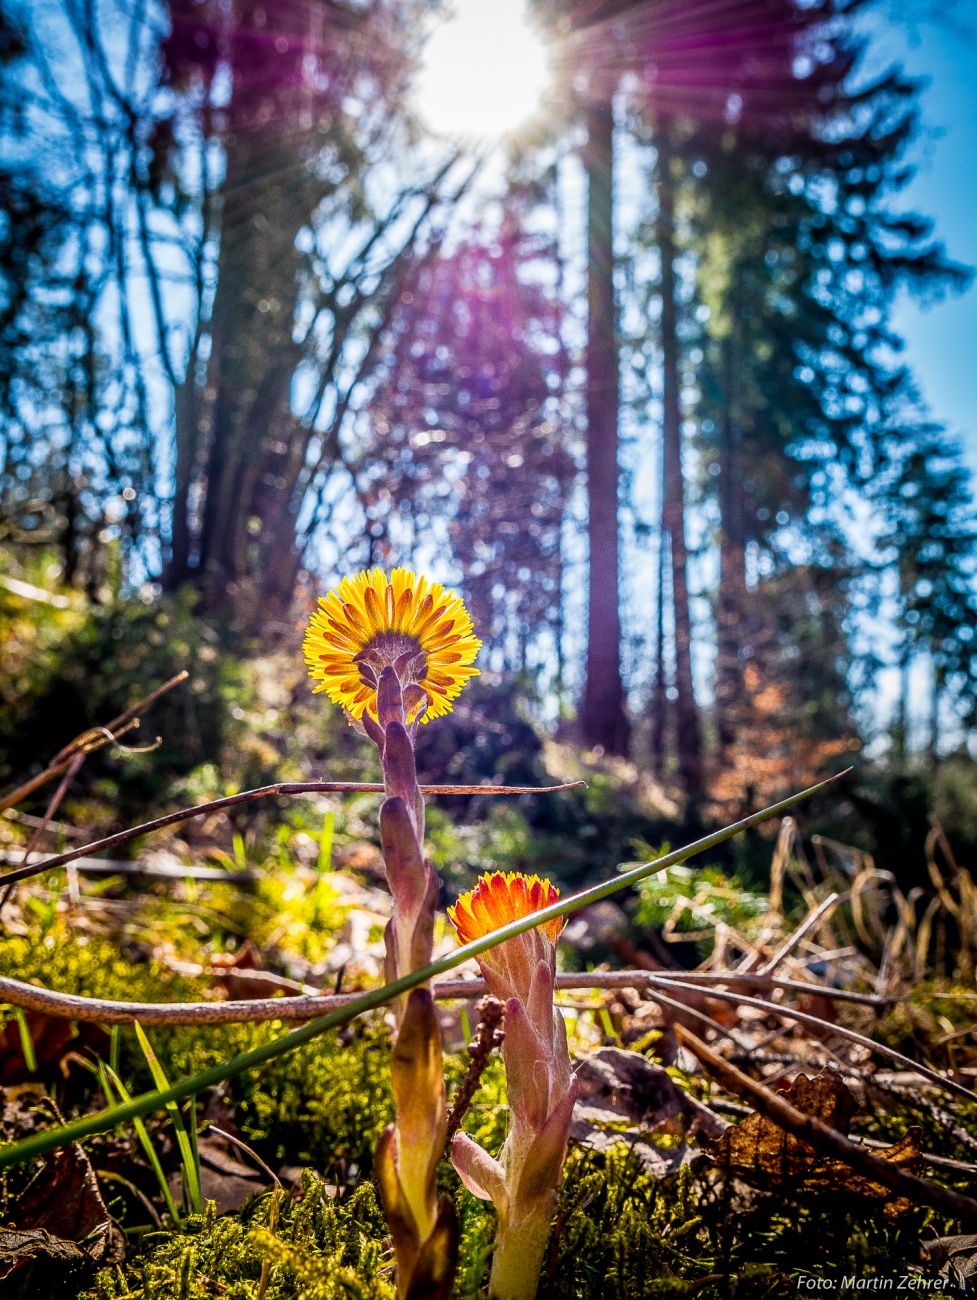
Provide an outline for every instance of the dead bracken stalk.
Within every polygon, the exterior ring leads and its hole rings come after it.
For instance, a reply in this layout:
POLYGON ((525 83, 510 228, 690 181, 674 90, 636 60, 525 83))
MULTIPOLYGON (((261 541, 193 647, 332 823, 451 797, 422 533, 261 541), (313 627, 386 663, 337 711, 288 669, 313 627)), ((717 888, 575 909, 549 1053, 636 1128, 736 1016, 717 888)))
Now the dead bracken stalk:
POLYGON ((460 1128, 465 1115, 477 1090, 493 1049, 500 1047, 504 1037, 504 1007, 500 999, 487 995, 476 1006, 480 1019, 468 1048, 470 1063, 448 1116, 445 1149, 446 1157, 450 1151, 452 1140, 460 1128))
MULTIPOLYGON (((384 793, 384 786, 378 783, 336 782, 311 782, 307 783, 279 783, 246 791, 175 812, 78 847, 40 862, 21 867, 0 877, 0 887, 14 884, 70 862, 77 858, 94 854, 162 828, 180 823, 208 813, 228 809, 259 798, 274 796, 291 796, 315 793, 384 793)), ((554 793, 587 786, 583 780, 545 787, 532 787, 489 785, 440 785, 420 786, 421 793, 427 795, 478 795, 505 796, 554 793)))
POLYGON ((758 973, 765 976, 772 976, 781 964, 809 933, 843 900, 843 896, 833 893, 811 912, 769 961, 762 967, 758 973))
POLYGON ((863 1175, 916 1203, 929 1205, 953 1216, 965 1224, 977 1224, 977 1201, 906 1172, 891 1162, 881 1159, 813 1116, 801 1112, 779 1095, 739 1070, 681 1025, 676 1025, 676 1034, 680 1042, 726 1090, 749 1101, 756 1111, 783 1129, 825 1154, 840 1160, 863 1175))

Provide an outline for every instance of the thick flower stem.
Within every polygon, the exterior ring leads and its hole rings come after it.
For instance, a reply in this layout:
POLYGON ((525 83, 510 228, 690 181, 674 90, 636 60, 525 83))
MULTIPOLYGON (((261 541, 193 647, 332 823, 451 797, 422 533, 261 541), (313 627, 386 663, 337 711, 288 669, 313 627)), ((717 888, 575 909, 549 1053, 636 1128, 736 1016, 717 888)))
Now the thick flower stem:
MULTIPOLYGON (((489 990, 505 1004, 506 1032, 502 1046, 510 1112, 510 1132, 497 1160, 464 1133, 456 1134, 451 1148, 454 1166, 469 1192, 494 1203, 500 1219, 489 1289, 491 1300, 534 1300, 556 1202, 577 1089, 570 1065, 565 1023, 554 1005, 556 946, 560 928, 545 924, 477 958, 489 990)), ((462 941, 516 917, 542 910, 556 890, 538 877, 496 874, 483 877, 448 913, 462 941)))
MULTIPOLYGON (((392 1064, 392 1079, 396 1120, 377 1146, 375 1171, 394 1243, 399 1300, 423 1296, 436 1300, 447 1300, 453 1280, 457 1241, 457 1222, 450 1202, 437 1205, 436 1171, 446 1142, 447 1120, 440 1031, 430 989, 418 988, 395 1006, 397 1025, 392 1064)), ((379 747, 386 797, 380 812, 381 842, 388 882, 393 900, 393 916, 385 934, 387 981, 393 981, 430 963, 439 881, 423 854, 424 804, 417 780, 413 746, 414 724, 406 721, 414 709, 416 686, 402 680, 395 665, 386 665, 377 681, 377 723, 365 720, 366 731, 379 747)))
POLYGON ((534 1205, 531 1212, 518 1221, 501 1225, 493 1260, 489 1286, 489 1300, 534 1300, 549 1236, 556 1199, 555 1191, 549 1196, 541 1197, 534 1205))

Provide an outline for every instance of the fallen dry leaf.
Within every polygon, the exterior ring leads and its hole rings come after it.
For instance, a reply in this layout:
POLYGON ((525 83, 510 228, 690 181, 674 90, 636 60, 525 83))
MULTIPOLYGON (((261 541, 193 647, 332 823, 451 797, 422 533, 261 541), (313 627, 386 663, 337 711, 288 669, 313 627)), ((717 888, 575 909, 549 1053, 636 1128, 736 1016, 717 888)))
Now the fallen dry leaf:
MULTIPOLYGON (((860 1174, 841 1161, 827 1159, 810 1144, 784 1131, 769 1119, 754 1113, 707 1146, 710 1159, 728 1174, 760 1190, 802 1197, 827 1193, 883 1202, 886 1217, 895 1217, 912 1207, 909 1200, 894 1197, 890 1189, 860 1174)), ((783 1095, 799 1111, 812 1116, 846 1136, 858 1103, 849 1089, 835 1074, 824 1072, 813 1079, 799 1074, 783 1095)), ((891 1162, 913 1174, 921 1163, 921 1130, 913 1126, 900 1141, 888 1148, 873 1149, 873 1155, 891 1162)))
POLYGON ((951 1280, 966 1291, 967 1279, 977 1276, 977 1235, 968 1234, 948 1237, 923 1240, 920 1244, 934 1262, 940 1266, 940 1276, 951 1280))
MULTIPOLYGON (((254 1195, 266 1190, 268 1180, 254 1168, 241 1162, 236 1156, 232 1146, 218 1138, 208 1136, 199 1139, 201 1194, 204 1203, 214 1200, 218 1216, 236 1212, 254 1195)), ((167 1180, 171 1191, 178 1202, 182 1194, 182 1174, 176 1170, 167 1180)))
POLYGON ((73 1144, 56 1152, 23 1191, 14 1208, 14 1218, 19 1228, 42 1229, 60 1239, 84 1244, 84 1249, 98 1264, 118 1263, 125 1255, 125 1238, 106 1208, 94 1171, 81 1145, 73 1144))
POLYGON ((74 1242, 54 1237, 44 1229, 22 1229, 0 1228, 0 1292, 6 1300, 31 1300, 42 1295, 47 1300, 69 1300, 90 1284, 97 1266, 94 1260, 74 1242))

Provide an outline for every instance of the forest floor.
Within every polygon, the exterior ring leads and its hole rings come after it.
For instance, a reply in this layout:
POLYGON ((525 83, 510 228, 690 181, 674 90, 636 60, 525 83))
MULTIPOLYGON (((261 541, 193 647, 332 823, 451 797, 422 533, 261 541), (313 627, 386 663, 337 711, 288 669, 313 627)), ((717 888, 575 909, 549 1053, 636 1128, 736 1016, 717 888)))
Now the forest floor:
MULTIPOLYGON (((645 1296, 780 1297, 852 1290, 962 1291, 977 1268, 977 887, 937 821, 895 874, 861 847, 801 832, 789 816, 741 845, 737 859, 714 854, 652 873, 639 887, 573 915, 559 943, 560 991, 579 1088, 565 1173, 539 1288, 540 1300, 634 1300, 645 1296)), ((62 791, 57 778, 0 814, 0 858, 5 870, 77 848, 79 860, 24 879, 0 896, 0 1078, 4 1148, 159 1086, 146 1048, 171 1083, 282 1037, 316 997, 376 988, 383 981, 383 930, 391 912, 376 828, 379 795, 361 791, 248 801, 141 835, 92 858, 83 847, 134 822, 280 780, 376 781, 376 760, 348 727, 299 698, 298 678, 270 660, 246 679, 215 668, 213 701, 194 678, 193 735, 220 713, 222 761, 179 758, 182 706, 149 718, 166 737, 161 752, 129 755, 107 746, 62 791)), ((390 1118, 391 1017, 380 1008, 183 1104, 6 1169, 0 1188, 0 1297, 325 1300, 395 1296, 391 1244, 372 1180, 373 1147, 390 1118)), ((568 893, 630 858, 656 860, 678 824, 676 804, 632 765, 597 759, 540 737, 511 693, 470 687, 468 701, 418 744, 420 779, 477 785, 477 795, 431 800, 426 844, 444 884, 443 906, 490 868, 546 873, 568 893), (585 785, 547 796, 490 797, 491 784, 540 785, 581 780, 585 785)), ((463 1234, 455 1297, 484 1298, 496 1213, 465 1190, 446 1159, 438 1181, 456 1205, 463 1234)), ((505 1071, 495 1051, 478 1077, 462 1126, 489 1152, 498 1152, 506 1131, 505 1071)), ((441 998, 439 1004, 450 1103, 469 1074, 479 1014, 472 999, 441 998)), ((18 724, 19 745, 57 712, 42 694, 18 724)), ((455 946, 442 907, 435 932, 436 954, 455 946)), ((109 720, 120 710, 101 701, 90 710, 109 720)))
MULTIPOLYGON (((977 1260, 977 1224, 977 1103, 977 996, 965 953, 948 973, 949 951, 975 895, 967 874, 932 858, 939 881, 924 933, 907 923, 893 882, 863 870, 847 880, 807 867, 789 824, 778 842, 773 897, 742 889, 718 871, 677 868, 654 877, 633 915, 595 908, 570 922, 564 965, 595 984, 560 993, 581 1086, 566 1173, 539 1294, 543 1297, 782 1296, 841 1289, 961 1289, 977 1260), (877 1163, 855 1169, 815 1135, 813 1144, 787 1131, 769 1107, 770 1095, 848 1135, 877 1163), (642 984, 642 979, 681 976, 660 957, 692 950, 696 942, 701 984, 642 984), (885 1162, 917 1181, 899 1189, 874 1176, 885 1162), (632 987, 602 988, 612 967, 632 969, 632 987), (944 947, 937 973, 925 954, 936 930, 944 947)), ((128 1125, 4 1174, 0 1295, 143 1297, 393 1297, 390 1242, 370 1177, 373 1144, 390 1117, 388 1017, 379 1011, 204 1095, 182 1117, 197 1133, 190 1167, 169 1114, 152 1116, 141 1134, 128 1125)), ((329 817, 318 835, 286 827, 264 861, 219 864, 217 823, 207 854, 174 837, 109 875, 88 866, 23 882, 3 904, 0 969, 10 981, 0 1053, 4 1138, 15 1141, 154 1086, 133 1028, 46 1012, 17 1009, 17 985, 114 1002, 223 1004, 280 996, 282 1018, 262 1023, 166 1025, 143 1022, 167 1078, 180 1079, 285 1032, 289 997, 370 987, 379 982, 388 902, 366 811, 336 835, 329 817)), ((468 1193, 445 1161, 440 1178, 464 1225, 457 1296, 482 1295, 495 1214, 468 1193)), ((505 1130, 504 1075, 493 1053, 463 1124, 489 1150, 498 1150, 505 1130)), ((441 1003, 450 1097, 461 1086, 476 1016, 469 1002, 441 1003)), ((9 862, 32 830, 29 817, 2 820, 9 862)), ((453 945, 441 920, 438 950, 453 945)))

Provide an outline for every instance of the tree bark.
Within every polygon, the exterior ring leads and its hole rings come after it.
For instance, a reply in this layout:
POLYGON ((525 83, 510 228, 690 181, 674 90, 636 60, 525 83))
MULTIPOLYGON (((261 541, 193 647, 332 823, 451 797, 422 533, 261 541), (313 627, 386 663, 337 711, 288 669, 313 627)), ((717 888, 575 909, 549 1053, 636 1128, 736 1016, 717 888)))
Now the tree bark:
POLYGON ((734 745, 741 720, 744 701, 744 679, 741 649, 744 643, 746 611, 744 505, 743 496, 742 431, 735 411, 735 370, 733 337, 722 340, 723 364, 724 411, 720 433, 719 505, 720 509, 720 571, 717 611, 716 709, 720 765, 734 745))
POLYGON ((649 740, 650 762, 653 775, 660 781, 665 777, 668 714, 668 703, 664 646, 665 626, 665 590, 667 535, 662 531, 659 538, 658 571, 656 598, 655 672, 651 699, 649 740))
POLYGON ((589 580, 588 640, 585 690, 582 711, 582 731, 585 742, 610 754, 627 755, 630 743, 630 726, 626 711, 620 663, 619 564, 618 512, 619 480, 618 449, 619 379, 613 245, 613 104, 610 96, 589 102, 585 112, 587 143, 583 157, 588 183, 588 321, 586 409, 587 417, 589 580))
POLYGON ((910 676, 912 661, 912 649, 910 639, 904 635, 903 643, 900 652, 899 665, 900 687, 895 725, 893 729, 893 746, 896 759, 900 767, 905 766, 908 758, 909 738, 910 694, 911 687, 910 676))
POLYGON ((669 539, 675 628, 676 748, 679 777, 686 795, 696 797, 702 790, 702 749, 698 714, 693 687, 691 659, 691 621, 688 592, 681 434, 679 351, 675 294, 674 193, 670 151, 664 133, 659 144, 659 247, 661 260, 663 401, 663 447, 664 487, 662 509, 662 531, 669 539))

